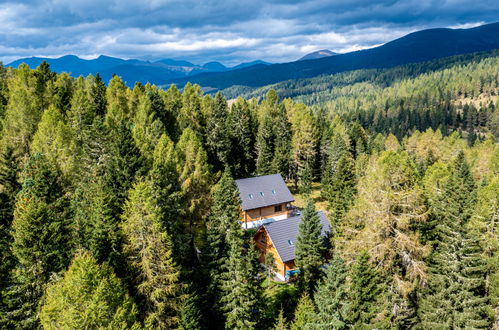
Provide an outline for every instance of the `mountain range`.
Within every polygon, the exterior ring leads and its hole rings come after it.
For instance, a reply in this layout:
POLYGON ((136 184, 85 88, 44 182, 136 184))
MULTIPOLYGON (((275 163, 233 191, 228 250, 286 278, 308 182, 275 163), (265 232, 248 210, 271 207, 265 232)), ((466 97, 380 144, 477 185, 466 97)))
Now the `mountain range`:
POLYGON ((310 60, 301 60, 287 63, 268 65, 257 65, 241 69, 226 72, 210 73, 201 73, 188 78, 171 80, 181 87, 188 81, 198 84, 210 90, 219 90, 234 86, 259 87, 292 79, 308 78, 326 74, 330 74, 359 69, 377 69, 388 68, 404 64, 420 62, 456 55, 499 49, 499 23, 494 23, 467 29, 455 29, 445 28, 429 29, 415 32, 377 47, 358 51, 310 60))
POLYGON ((130 87, 137 81, 144 83, 148 82, 164 87, 172 83, 182 86, 189 82, 198 84, 209 91, 220 90, 233 86, 259 87, 292 79, 299 79, 360 69, 383 69, 405 64, 425 61, 462 54, 499 49, 499 22, 468 29, 457 29, 441 28, 418 31, 374 48, 341 54, 335 53, 329 50, 321 50, 308 54, 294 62, 272 64, 259 60, 240 64, 233 67, 227 67, 218 62, 209 62, 200 66, 184 60, 165 59, 152 62, 134 59, 127 60, 103 55, 91 60, 83 59, 73 55, 68 55, 58 58, 33 57, 20 59, 6 65, 16 67, 25 62, 33 69, 43 61, 47 61, 55 72, 67 72, 74 76, 100 73, 104 81, 109 81, 113 74, 118 74, 130 87))
POLYGON ((242 63, 233 67, 227 67, 218 62, 209 62, 203 65, 197 65, 184 60, 164 59, 152 62, 133 59, 128 60, 112 57, 102 55, 97 58, 88 60, 80 58, 74 55, 68 55, 57 58, 31 57, 27 58, 21 58, 6 65, 17 68, 20 64, 25 63, 31 68, 35 68, 43 61, 48 62, 52 70, 56 72, 67 72, 75 77, 99 73, 104 81, 109 81, 113 74, 118 74, 130 87, 137 81, 144 83, 148 82, 162 86, 166 82, 175 78, 188 77, 199 73, 208 72, 225 72, 231 70, 240 69, 256 65, 269 65, 270 63, 259 60, 255 61, 242 63))

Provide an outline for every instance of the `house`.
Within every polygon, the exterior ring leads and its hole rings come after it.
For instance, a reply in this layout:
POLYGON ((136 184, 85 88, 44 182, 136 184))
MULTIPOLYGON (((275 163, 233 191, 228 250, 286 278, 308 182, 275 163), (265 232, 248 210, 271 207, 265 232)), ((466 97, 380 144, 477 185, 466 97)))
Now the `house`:
POLYGON ((236 180, 236 184, 239 190, 241 202, 241 222, 244 229, 257 228, 263 224, 286 219, 292 214, 292 208, 291 203, 294 202, 294 198, 280 174, 267 175, 236 180))
MULTIPOLYGON (((253 238, 256 245, 260 251, 260 263, 264 263, 266 253, 273 253, 277 270, 275 275, 283 281, 287 281, 290 275, 292 275, 297 271, 294 263, 295 257, 295 245, 298 234, 298 228, 301 221, 301 215, 288 218, 283 221, 277 221, 263 224, 256 233, 253 238)), ((318 213, 322 227, 321 235, 326 238, 330 230, 330 224, 325 214, 321 210, 318 213)))

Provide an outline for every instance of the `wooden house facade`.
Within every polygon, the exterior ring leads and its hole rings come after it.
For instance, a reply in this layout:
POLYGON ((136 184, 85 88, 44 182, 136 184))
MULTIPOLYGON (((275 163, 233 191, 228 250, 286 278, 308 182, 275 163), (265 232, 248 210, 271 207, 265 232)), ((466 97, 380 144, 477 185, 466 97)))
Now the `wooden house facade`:
POLYGON ((241 207, 241 221, 243 228, 248 229, 253 228, 257 228, 265 223, 287 219, 292 213, 292 203, 294 199, 292 195, 280 174, 269 175, 236 180, 236 184, 240 193, 241 207))

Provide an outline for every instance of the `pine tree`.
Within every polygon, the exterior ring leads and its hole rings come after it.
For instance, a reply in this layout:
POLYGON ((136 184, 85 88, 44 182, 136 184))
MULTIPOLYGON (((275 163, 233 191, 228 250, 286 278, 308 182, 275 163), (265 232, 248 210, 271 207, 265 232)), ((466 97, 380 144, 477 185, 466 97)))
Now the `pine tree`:
POLYGON ((349 297, 350 304, 349 321, 355 328, 360 328, 368 326, 373 323, 377 315, 381 310, 380 300, 382 293, 381 281, 377 270, 371 266, 368 253, 364 251, 359 254, 356 262, 353 267, 351 273, 349 297))
POLYGON ((44 329, 107 328, 122 329, 127 328, 138 329, 139 325, 137 321, 138 314, 136 306, 119 279, 108 265, 99 265, 95 259, 87 252, 80 250, 76 254, 68 270, 56 281, 48 286, 41 310, 40 315, 41 324, 44 329))
POLYGON ((89 86, 89 95, 90 107, 92 111, 95 115, 103 117, 106 111, 107 102, 106 95, 107 89, 105 83, 103 82, 99 73, 98 72, 94 78, 91 74, 87 79, 87 86, 89 86))
POLYGON ((322 224, 312 201, 309 201, 303 211, 298 229, 298 233, 295 251, 295 265, 299 268, 300 272, 299 280, 303 289, 309 292, 313 292, 316 282, 320 275, 319 268, 323 262, 324 243, 323 238, 321 235, 322 229, 322 224))
POLYGON ((225 166, 229 166, 230 140, 228 122, 229 114, 227 102, 220 92, 218 92, 215 97, 213 110, 209 117, 208 116, 206 131, 207 135, 206 142, 208 151, 211 156, 210 158, 215 160, 215 169, 221 170, 225 166))
POLYGON ((179 312, 182 305, 183 285, 180 281, 180 270, 173 258, 173 247, 171 235, 165 231, 162 212, 150 183, 146 181, 139 181, 130 191, 129 196, 124 208, 122 228, 125 242, 124 251, 135 274, 135 282, 139 292, 144 298, 145 323, 148 327, 161 328, 171 328, 177 326, 179 321, 179 312))
POLYGON ((315 307, 312 301, 308 292, 305 292, 301 297, 296 308, 293 322, 291 326, 291 330, 311 329, 314 323, 316 316, 316 312, 315 307))
POLYGON ((486 267, 482 255, 482 250, 475 235, 467 230, 466 226, 474 209, 476 198, 475 184, 462 151, 453 164, 452 173, 450 178, 444 187, 444 193, 441 199, 437 201, 433 207, 440 220, 435 229, 438 243, 430 258, 430 275, 428 287, 421 300, 419 315, 423 326, 427 327, 474 328, 486 328, 491 324, 488 315, 488 301, 485 288, 486 267))
POLYGON ((66 210, 66 201, 63 195, 63 190, 59 183, 59 174, 41 154, 35 154, 29 158, 22 175, 23 187, 17 196, 12 229, 12 253, 16 261, 16 266, 12 273, 13 283, 8 293, 10 307, 9 318, 20 326, 30 328, 38 325, 38 305, 45 286, 51 275, 60 271, 68 265, 68 256, 71 252, 69 244, 68 224, 66 210))
POLYGON ((347 274, 347 269, 344 261, 340 256, 335 255, 326 269, 324 277, 318 285, 317 290, 314 296, 314 300, 318 310, 315 322, 316 327, 323 329, 344 329, 348 328, 348 323, 349 309, 346 282, 347 274))

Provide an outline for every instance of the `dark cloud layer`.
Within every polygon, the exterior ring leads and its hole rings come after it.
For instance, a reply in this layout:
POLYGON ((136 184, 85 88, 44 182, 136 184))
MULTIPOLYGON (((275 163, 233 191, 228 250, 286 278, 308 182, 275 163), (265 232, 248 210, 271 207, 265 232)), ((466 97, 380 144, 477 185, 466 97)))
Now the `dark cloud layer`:
POLYGON ((215 59, 230 64, 257 59, 275 62, 291 61, 311 51, 325 48, 340 52, 355 50, 380 44, 416 30, 435 27, 467 27, 497 21, 499 16, 499 2, 487 0, 466 1, 462 0, 378 0, 311 0, 307 1, 217 0, 147 0, 137 1, 115 0, 30 0, 24 1, 1 1, 0 9, 0 60, 7 62, 20 57, 33 56, 57 56, 72 54, 90 58, 102 54, 126 58, 154 59, 167 58, 180 58, 202 63, 215 59))

